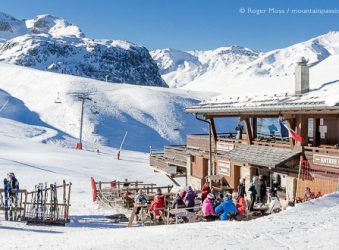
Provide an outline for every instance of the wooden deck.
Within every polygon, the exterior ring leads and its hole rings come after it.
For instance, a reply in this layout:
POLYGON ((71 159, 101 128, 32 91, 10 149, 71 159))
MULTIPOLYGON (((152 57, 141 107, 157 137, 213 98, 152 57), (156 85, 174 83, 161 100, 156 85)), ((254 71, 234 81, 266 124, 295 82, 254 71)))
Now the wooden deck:
POLYGON ((173 176, 185 176, 186 174, 187 158, 186 145, 170 146, 164 146, 164 152, 154 151, 150 153, 150 166, 156 171, 162 172, 168 175, 173 176))

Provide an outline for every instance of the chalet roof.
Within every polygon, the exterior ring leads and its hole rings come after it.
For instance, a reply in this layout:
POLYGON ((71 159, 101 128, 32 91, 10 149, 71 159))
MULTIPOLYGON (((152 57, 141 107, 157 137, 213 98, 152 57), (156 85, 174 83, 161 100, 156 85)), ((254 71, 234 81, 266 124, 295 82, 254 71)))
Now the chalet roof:
POLYGON ((218 155, 222 158, 237 162, 246 163, 253 165, 268 167, 273 168, 283 164, 288 161, 300 155, 300 152, 292 151, 292 150, 270 147, 263 146, 257 145, 250 145, 242 144, 237 146, 232 150, 218 155))
MULTIPOLYGON (((334 110, 339 112, 339 95, 338 91, 331 92, 329 87, 324 89, 314 90, 302 95, 282 94, 269 95, 253 96, 231 97, 218 96, 206 101, 201 102, 200 104, 189 107, 186 108, 186 112, 201 114, 208 113, 238 115, 246 113, 248 114, 253 113, 272 113, 276 114, 280 112, 301 112, 319 110, 334 110)), ((339 89, 339 87, 335 89, 339 89)))

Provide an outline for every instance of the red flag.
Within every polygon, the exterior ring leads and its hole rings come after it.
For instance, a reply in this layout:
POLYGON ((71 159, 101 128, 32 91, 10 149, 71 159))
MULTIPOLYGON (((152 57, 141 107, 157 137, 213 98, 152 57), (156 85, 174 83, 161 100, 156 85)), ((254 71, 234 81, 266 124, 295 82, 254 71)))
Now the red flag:
POLYGON ((292 129, 289 129, 289 133, 291 137, 295 140, 300 142, 301 144, 302 142, 302 138, 299 134, 295 133, 292 129))
POLYGON ((298 142, 302 143, 302 137, 298 134, 294 132, 291 128, 288 128, 284 123, 283 125, 288 129, 289 133, 289 136, 293 138, 295 141, 300 141, 298 142))

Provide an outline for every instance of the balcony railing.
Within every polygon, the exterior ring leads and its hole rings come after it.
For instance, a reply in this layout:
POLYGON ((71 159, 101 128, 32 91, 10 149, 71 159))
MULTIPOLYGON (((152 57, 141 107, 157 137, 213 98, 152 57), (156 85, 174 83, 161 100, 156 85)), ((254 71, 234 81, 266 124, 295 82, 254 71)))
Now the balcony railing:
POLYGON ((172 175, 184 175, 186 172, 187 161, 187 157, 186 146, 184 145, 170 146, 172 145, 166 145, 163 152, 157 151, 151 151, 150 156, 150 166, 154 169, 172 175))
MULTIPOLYGON (((199 150, 208 152, 210 148, 209 143, 209 134, 194 134, 192 135, 188 135, 187 140, 187 148, 199 150)), ((256 138, 251 142, 256 145, 273 147, 286 148, 291 148, 291 145, 289 141, 285 139, 264 137, 261 136, 260 138, 256 138)), ((218 134, 217 139, 218 142, 223 142, 232 144, 247 143, 247 138, 246 134, 242 134, 242 139, 236 139, 236 133, 225 133, 223 134, 218 134)), ((214 151, 215 143, 212 135, 212 151, 214 151)))

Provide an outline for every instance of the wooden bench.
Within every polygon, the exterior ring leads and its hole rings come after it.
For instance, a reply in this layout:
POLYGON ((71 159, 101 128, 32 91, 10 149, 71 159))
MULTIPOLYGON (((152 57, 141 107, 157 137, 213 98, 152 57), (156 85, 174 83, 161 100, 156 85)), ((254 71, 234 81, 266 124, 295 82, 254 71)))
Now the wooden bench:
POLYGON ((152 211, 150 211, 150 204, 136 204, 133 209, 129 220, 128 227, 131 227, 133 224, 133 222, 136 217, 138 209, 140 209, 138 216, 139 216, 141 225, 145 226, 146 225, 153 225, 160 224, 156 222, 160 216, 164 224, 167 224, 166 216, 165 213, 166 209, 164 208, 156 208, 155 210, 159 211, 160 213, 160 215, 159 216, 153 215, 153 220, 151 215, 152 211))
POLYGON ((188 223, 191 223, 201 221, 203 216, 202 215, 201 211, 202 207, 200 206, 197 206, 193 207, 186 207, 170 209, 169 207, 167 210, 167 224, 171 224, 175 222, 175 224, 178 224, 179 221, 184 221, 183 218, 186 218, 188 223), (193 210, 193 212, 191 211, 188 210, 193 210), (174 220, 170 220, 173 219, 174 217, 174 220))

